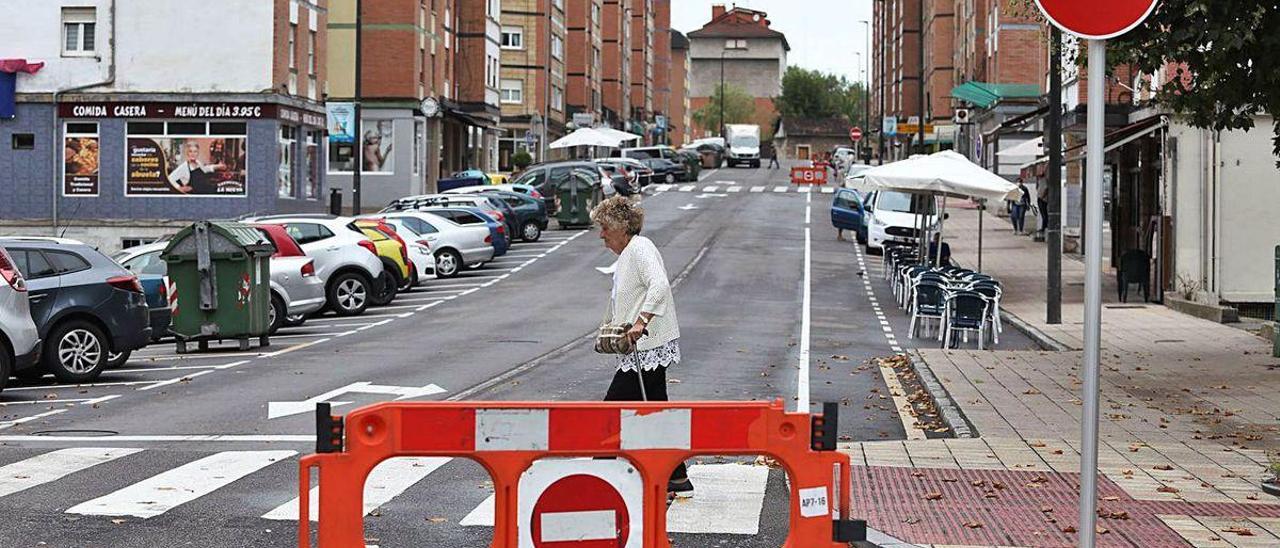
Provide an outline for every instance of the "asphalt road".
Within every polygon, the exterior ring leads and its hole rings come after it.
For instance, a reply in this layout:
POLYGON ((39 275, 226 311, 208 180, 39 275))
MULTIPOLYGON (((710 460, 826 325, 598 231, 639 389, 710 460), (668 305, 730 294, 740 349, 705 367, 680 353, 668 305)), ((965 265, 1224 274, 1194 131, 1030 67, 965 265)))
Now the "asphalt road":
MULTIPOLYGON (((594 231, 550 231, 539 244, 516 244, 509 255, 454 280, 438 280, 358 319, 323 317, 281 332, 270 347, 243 352, 225 346, 208 353, 177 355, 169 344, 142 350, 124 367, 87 386, 23 385, 0 393, 0 514, 0 546, 133 547, 180 546, 295 547, 297 458, 313 450, 315 401, 345 402, 336 412, 391 399, 598 400, 614 372, 612 362, 593 353, 589 342, 609 294, 609 277, 597 270, 614 262, 594 231)), ((788 186, 783 170, 726 169, 705 172, 700 183, 654 188, 645 198, 646 234, 658 244, 675 287, 684 362, 669 372, 669 393, 676 400, 775 400, 820 411, 822 401, 841 402, 840 441, 903 439, 926 435, 903 410, 893 372, 865 363, 926 342, 906 337, 907 318, 894 306, 877 257, 864 257, 852 243, 837 241, 829 220, 830 193, 788 186)), ((368 543, 386 546, 488 546, 492 486, 480 465, 460 459, 398 459, 383 464, 366 487, 366 528, 368 543)), ((679 546, 780 546, 787 535, 787 488, 782 472, 741 459, 706 457, 690 463, 698 495, 675 504, 669 513, 671 536, 679 546)), ((1031 342, 1006 329, 1001 347, 1028 348, 1031 342)))

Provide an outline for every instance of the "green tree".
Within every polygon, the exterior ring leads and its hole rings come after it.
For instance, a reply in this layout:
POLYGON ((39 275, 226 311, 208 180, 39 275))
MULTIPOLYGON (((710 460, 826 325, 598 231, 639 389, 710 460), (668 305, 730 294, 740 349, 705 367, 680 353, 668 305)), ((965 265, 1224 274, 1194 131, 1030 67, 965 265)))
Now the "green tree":
POLYGON ((694 112, 692 116, 694 122, 706 131, 718 134, 722 124, 720 112, 724 112, 724 124, 747 123, 751 121, 755 113, 754 99, 742 89, 731 84, 726 83, 715 90, 708 103, 694 112), (720 110, 723 103, 724 109, 720 110))
POLYGON ((843 116, 851 122, 861 121, 864 116, 863 110, 866 98, 866 90, 862 83, 853 83, 840 76, 792 66, 787 69, 782 82, 782 95, 774 101, 782 118, 827 118, 843 116))
MULTIPOLYGON (((1108 66, 1130 64, 1143 73, 1151 74, 1174 63, 1170 81, 1159 83, 1156 102, 1182 116, 1193 126, 1217 130, 1239 130, 1253 128, 1256 113, 1280 114, 1280 55, 1274 54, 1280 47, 1280 10, 1276 3, 1253 0, 1162 0, 1145 23, 1124 36, 1108 41, 1108 66)), ((1009 0, 1012 7, 1037 12, 1033 0, 1009 0)), ((1273 124, 1273 153, 1280 157, 1280 125, 1273 124)))

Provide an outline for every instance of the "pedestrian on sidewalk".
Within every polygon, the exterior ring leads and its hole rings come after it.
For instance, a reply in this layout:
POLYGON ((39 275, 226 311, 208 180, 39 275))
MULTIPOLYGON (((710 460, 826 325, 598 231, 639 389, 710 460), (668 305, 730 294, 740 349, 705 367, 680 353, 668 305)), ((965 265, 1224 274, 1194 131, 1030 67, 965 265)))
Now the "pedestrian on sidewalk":
POLYGON ((780 166, 777 156, 777 149, 773 143, 767 143, 765 148, 767 157, 769 160, 769 169, 778 169, 780 166))
POLYGON ((1011 219, 1015 234, 1023 234, 1025 227, 1025 218, 1026 212, 1030 205, 1030 193, 1022 178, 1017 178, 1017 187, 1021 192, 1021 196, 1014 203, 1011 212, 1011 219))
MULTIPOLYGON (((616 372, 605 396, 604 401, 668 401, 666 371, 681 362, 679 340, 680 334, 673 296, 662 257, 652 240, 640 235, 643 226, 644 212, 640 206, 622 197, 615 197, 601 202, 591 213, 591 219, 601 227, 600 237, 607 249, 618 255, 614 267, 612 291, 603 325, 632 324, 626 335, 634 344, 634 353, 616 355, 616 372)), ((677 498, 688 498, 693 496, 693 486, 688 477, 686 467, 682 463, 669 477, 668 494, 677 498)))
POLYGON ((1042 233, 1046 232, 1048 227, 1048 199, 1049 191, 1048 180, 1038 183, 1037 194, 1037 203, 1040 214, 1040 224, 1039 231, 1042 233))

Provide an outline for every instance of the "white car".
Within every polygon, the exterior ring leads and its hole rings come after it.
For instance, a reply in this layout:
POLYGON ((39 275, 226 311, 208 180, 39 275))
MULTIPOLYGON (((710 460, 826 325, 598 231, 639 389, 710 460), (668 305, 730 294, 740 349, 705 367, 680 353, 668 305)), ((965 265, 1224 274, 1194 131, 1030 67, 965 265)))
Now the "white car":
POLYGON ((352 218, 327 215, 277 215, 248 219, 244 222, 281 224, 298 243, 306 254, 315 260, 316 274, 325 281, 326 306, 340 316, 361 315, 370 304, 373 295, 383 293, 380 284, 384 266, 373 242, 356 226, 352 218))
POLYGON ((29 298, 25 281, 14 262, 4 249, 0 246, 0 390, 6 385, 10 376, 19 371, 25 371, 37 366, 40 353, 40 341, 37 327, 34 322, 29 307, 29 298))
POLYGON ((407 242, 414 242, 429 248, 432 260, 425 260, 421 263, 415 260, 416 264, 434 264, 434 274, 440 278, 456 277, 462 269, 477 266, 492 260, 495 252, 491 234, 487 224, 461 225, 449 219, 431 213, 431 207, 417 211, 389 212, 378 215, 395 228, 407 242))
POLYGON ((876 191, 869 201, 870 207, 866 215, 867 221, 867 242, 865 246, 868 253, 881 253, 886 245, 912 245, 916 243, 922 220, 925 230, 932 229, 937 221, 935 198, 894 191, 876 191))

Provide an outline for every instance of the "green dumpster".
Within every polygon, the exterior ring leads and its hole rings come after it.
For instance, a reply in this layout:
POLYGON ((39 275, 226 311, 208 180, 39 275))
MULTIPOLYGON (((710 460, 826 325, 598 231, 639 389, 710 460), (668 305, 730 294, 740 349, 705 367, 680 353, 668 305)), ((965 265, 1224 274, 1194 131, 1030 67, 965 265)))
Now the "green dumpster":
POLYGON ((569 177, 556 183, 555 190, 559 199, 560 207, 556 215, 557 222, 561 228, 576 227, 586 227, 591 225, 590 212, 600 200, 601 189, 593 183, 588 175, 576 171, 569 177))
POLYGON ((177 339, 177 352, 186 353, 188 341, 196 341, 201 350, 206 350, 210 340, 238 340, 241 350, 248 350, 251 338, 258 338, 262 346, 269 346, 268 334, 270 301, 270 282, 269 259, 275 250, 273 244, 255 228, 242 223, 199 221, 179 232, 160 255, 167 264, 171 288, 172 331, 177 339))

